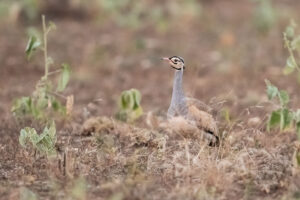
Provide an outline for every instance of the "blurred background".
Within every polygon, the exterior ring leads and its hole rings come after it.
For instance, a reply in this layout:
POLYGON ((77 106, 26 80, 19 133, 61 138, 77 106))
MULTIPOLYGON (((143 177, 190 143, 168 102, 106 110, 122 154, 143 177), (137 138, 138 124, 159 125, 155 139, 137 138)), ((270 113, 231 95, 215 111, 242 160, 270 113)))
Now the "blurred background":
MULTIPOLYGON (((45 14, 47 21, 53 21, 56 25, 57 29, 49 34, 48 54, 58 63, 51 68, 55 70, 60 63, 65 62, 70 64, 72 71, 71 81, 66 93, 75 95, 75 106, 80 114, 85 106, 94 115, 111 115, 116 107, 116 101, 122 90, 136 88, 141 91, 143 98, 142 103, 145 110, 166 110, 169 104, 172 88, 173 70, 159 59, 160 57, 178 55, 185 59, 186 66, 184 87, 187 94, 208 103, 217 98, 226 100, 226 105, 230 107, 233 115, 239 113, 241 108, 258 103, 266 99, 264 79, 267 78, 288 91, 290 95, 295 97, 299 85, 297 75, 284 76, 282 72, 288 56, 288 51, 284 48, 283 33, 292 19, 297 23, 300 18, 300 2, 296 0, 184 0, 150 1, 127 0, 25 0, 1 0, 0 5, 0 95, 1 101, 0 112, 9 115, 12 100, 21 96, 30 94, 36 83, 43 74, 43 57, 40 51, 28 61, 24 53, 29 34, 33 32, 42 32, 41 14, 45 14)), ((297 102, 291 101, 297 107, 297 102)))

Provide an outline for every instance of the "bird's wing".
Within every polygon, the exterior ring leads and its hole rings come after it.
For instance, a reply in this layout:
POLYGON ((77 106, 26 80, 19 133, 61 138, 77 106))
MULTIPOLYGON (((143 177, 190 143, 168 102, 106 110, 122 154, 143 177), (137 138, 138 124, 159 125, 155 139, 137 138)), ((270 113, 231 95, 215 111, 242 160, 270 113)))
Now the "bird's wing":
POLYGON ((218 130, 216 122, 211 114, 208 113, 204 111, 197 109, 196 106, 192 105, 193 106, 189 106, 189 113, 193 118, 194 119, 196 124, 199 129, 202 129, 207 132, 217 137, 218 137, 218 130))
POLYGON ((211 113, 213 109, 209 106, 203 102, 197 99, 189 97, 185 97, 186 102, 188 107, 195 106, 200 110, 204 111, 208 113, 211 113))
POLYGON ((197 138, 204 139, 207 143, 208 141, 209 146, 218 146, 219 144, 219 138, 203 128, 203 127, 200 128, 195 122, 197 121, 191 120, 190 120, 182 116, 177 116, 179 117, 173 117, 168 120, 168 123, 164 124, 164 128, 169 128, 174 131, 185 137, 192 138, 197 138))

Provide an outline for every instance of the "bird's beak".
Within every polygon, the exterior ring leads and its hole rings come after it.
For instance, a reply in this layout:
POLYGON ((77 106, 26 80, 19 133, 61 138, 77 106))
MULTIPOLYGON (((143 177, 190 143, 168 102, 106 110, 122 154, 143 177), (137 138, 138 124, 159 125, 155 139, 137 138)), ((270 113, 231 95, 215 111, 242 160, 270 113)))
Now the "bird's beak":
POLYGON ((172 61, 167 57, 162 57, 164 58, 160 58, 164 61, 166 61, 171 65, 172 65, 172 61))

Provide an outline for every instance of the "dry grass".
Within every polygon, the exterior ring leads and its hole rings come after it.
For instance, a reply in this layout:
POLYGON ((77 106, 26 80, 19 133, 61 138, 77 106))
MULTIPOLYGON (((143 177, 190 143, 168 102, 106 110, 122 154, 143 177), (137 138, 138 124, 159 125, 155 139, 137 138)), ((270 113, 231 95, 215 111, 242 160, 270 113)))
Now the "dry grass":
MULTIPOLYGON (((286 143, 282 145, 271 133, 267 134, 255 129, 243 130, 229 133, 226 138, 222 138, 221 147, 209 147, 199 138, 184 137, 179 131, 189 129, 184 123, 169 124, 173 127, 177 125, 179 129, 162 128, 152 129, 140 128, 126 124, 121 124, 105 118, 97 118, 98 123, 94 123, 89 127, 84 126, 86 130, 91 129, 95 130, 92 135, 95 139, 94 147, 89 150, 91 153, 89 159, 97 159, 97 167, 101 167, 105 175, 104 182, 113 188, 104 188, 111 195, 117 190, 126 199, 226 199, 232 198, 237 199, 243 198, 247 199, 256 197, 271 196, 275 191, 277 196, 280 190, 284 191, 290 187, 290 178, 292 174, 292 164, 293 144, 286 143)), ((290 137, 287 135, 281 135, 280 138, 290 137)), ((101 178, 97 177, 101 187, 101 178)), ((86 122, 88 123, 96 119, 90 119, 86 122)))
MULTIPOLYGON (((22 180, 16 181, 10 180, 6 187, 1 186, 2 192, 16 184, 25 185, 29 184, 29 188, 37 192, 41 196, 56 198, 66 198, 70 196, 76 177, 81 176, 87 180, 87 192, 83 191, 88 198, 106 199, 237 199, 278 198, 285 191, 290 190, 292 194, 296 187, 291 173, 298 174, 293 167, 293 158, 294 146, 291 140, 291 134, 265 133, 253 128, 239 130, 235 128, 223 138, 219 147, 208 147, 204 141, 196 137, 185 137, 177 130, 160 126, 156 128, 144 128, 119 122, 106 117, 98 117, 86 120, 79 135, 60 135, 58 144, 59 154, 56 158, 50 159, 39 156, 34 158, 32 153, 28 153, 24 150, 18 149, 15 156, 15 168, 6 171, 4 176, 11 177, 13 173, 22 180), (18 176, 21 173, 29 174, 26 176, 18 176), (20 168, 25 163, 25 167, 20 168)), ((2 149, 2 153, 10 147, 5 145, 2 149)), ((13 191, 8 190, 8 194, 12 195, 13 191)), ((178 130, 187 128, 182 127, 178 130)))

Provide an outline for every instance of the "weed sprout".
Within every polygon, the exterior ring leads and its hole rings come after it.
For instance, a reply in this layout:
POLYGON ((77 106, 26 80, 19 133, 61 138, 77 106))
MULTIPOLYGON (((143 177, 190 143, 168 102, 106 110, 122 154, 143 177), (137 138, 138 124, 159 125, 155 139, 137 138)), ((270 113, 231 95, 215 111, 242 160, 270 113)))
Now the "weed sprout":
POLYGON ((36 130, 35 129, 30 127, 26 127, 20 131, 19 142, 20 143, 22 147, 27 148, 31 146, 33 148, 44 154, 48 155, 52 155, 56 153, 55 147, 56 139, 56 129, 54 121, 52 121, 48 128, 47 126, 46 126, 41 134, 37 134, 36 130))
POLYGON ((131 89, 129 90, 123 91, 119 99, 119 103, 118 101, 119 107, 119 111, 117 114, 117 118, 123 121, 130 122, 132 122, 139 118, 143 113, 143 110, 140 103, 141 101, 141 95, 139 91, 135 89, 131 89))
POLYGON ((291 110, 288 106, 290 99, 288 93, 284 90, 280 90, 269 81, 265 80, 267 87, 267 93, 269 100, 273 100, 277 99, 279 103, 279 109, 272 111, 267 124, 267 130, 270 131, 270 129, 278 127, 279 127, 281 132, 292 126, 296 129, 299 140, 300 138, 300 108, 296 111, 291 110))
POLYGON ((36 119, 45 119, 50 111, 58 112, 64 115, 67 113, 66 107, 56 98, 57 96, 62 97, 66 99, 71 99, 63 96, 60 93, 64 91, 69 81, 71 72, 69 64, 62 64, 61 69, 51 72, 49 71, 54 62, 52 58, 48 56, 48 43, 47 39, 50 32, 56 28, 55 24, 51 22, 47 26, 46 23, 45 16, 42 16, 43 28, 43 38, 39 38, 38 34, 34 34, 30 36, 28 43, 25 50, 26 55, 29 60, 32 57, 35 51, 42 50, 44 54, 44 74, 38 82, 34 91, 31 96, 22 97, 16 100, 13 105, 11 110, 14 115, 19 119, 25 116, 30 116, 36 119), (54 85, 50 79, 49 80, 50 76, 57 73, 60 73, 57 84, 55 90, 54 85))

